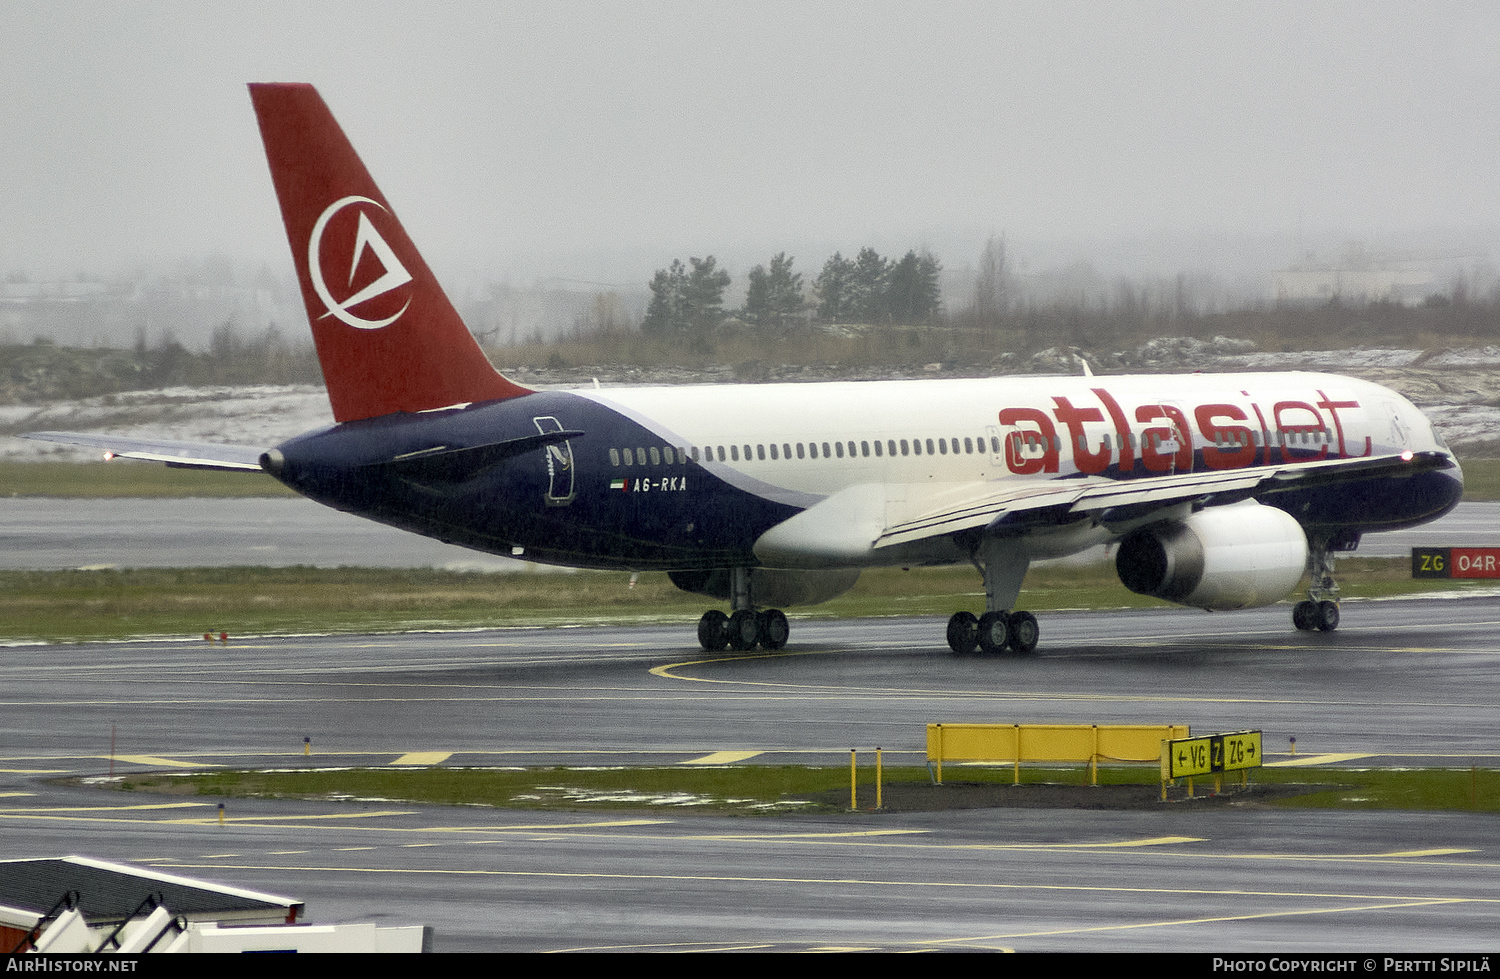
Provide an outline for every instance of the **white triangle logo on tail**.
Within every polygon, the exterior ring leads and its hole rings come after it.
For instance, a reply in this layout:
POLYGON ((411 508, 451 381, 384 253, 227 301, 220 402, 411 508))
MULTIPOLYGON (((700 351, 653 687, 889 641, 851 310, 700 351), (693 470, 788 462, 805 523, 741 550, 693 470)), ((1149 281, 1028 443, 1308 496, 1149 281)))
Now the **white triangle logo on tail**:
POLYGON ((384 272, 379 278, 341 301, 335 300, 324 279, 321 260, 322 237, 331 219, 344 208, 357 203, 366 203, 386 211, 378 202, 364 196, 349 196, 336 201, 323 211, 315 225, 309 239, 308 268, 314 290, 327 309, 322 318, 332 315, 347 325, 361 329, 380 329, 396 321, 410 305, 410 298, 394 315, 378 320, 365 319, 350 312, 351 308, 412 282, 412 276, 371 221, 366 211, 360 209, 358 224, 349 265, 349 282, 351 286, 361 259, 368 249, 380 263, 384 272))

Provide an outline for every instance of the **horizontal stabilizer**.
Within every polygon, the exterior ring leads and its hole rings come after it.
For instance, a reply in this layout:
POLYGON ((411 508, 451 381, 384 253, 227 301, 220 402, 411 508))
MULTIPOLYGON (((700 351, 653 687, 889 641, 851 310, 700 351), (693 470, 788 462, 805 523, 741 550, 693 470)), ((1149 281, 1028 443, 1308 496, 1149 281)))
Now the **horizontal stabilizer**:
POLYGON ((476 446, 455 448, 443 445, 403 454, 388 461, 372 464, 369 468, 381 468, 415 482, 465 482, 507 459, 553 444, 559 443, 584 435, 582 431, 567 430, 537 434, 476 446))
POLYGON ((260 456, 266 450, 262 447, 224 444, 134 438, 71 432, 32 432, 21 436, 29 439, 102 449, 106 458, 117 457, 162 462, 172 467, 240 471, 261 471, 260 456))

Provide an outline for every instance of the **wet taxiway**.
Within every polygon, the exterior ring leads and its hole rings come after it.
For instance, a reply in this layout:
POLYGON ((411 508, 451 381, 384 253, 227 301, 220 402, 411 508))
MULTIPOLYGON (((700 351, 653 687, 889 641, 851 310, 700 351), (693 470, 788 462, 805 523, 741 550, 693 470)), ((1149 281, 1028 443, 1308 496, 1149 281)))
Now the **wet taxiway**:
POLYGON ((1273 764, 1495 766, 1500 606, 1490 598, 1346 603, 1343 628, 1330 635, 1294 632, 1285 607, 1223 615, 1170 611, 1044 615, 1042 647, 1034 658, 953 658, 943 650, 940 620, 793 621, 793 643, 779 655, 705 656, 692 645, 692 625, 231 641, 8 647, 0 658, 0 815, 11 856, 77 853, 138 862, 305 899, 311 919, 431 923, 440 950, 816 947, 1227 950, 1484 950, 1500 922, 1500 860, 1493 814, 1334 813, 1175 804, 1146 812, 1011 809, 722 819, 676 809, 608 814, 542 814, 360 802, 233 801, 221 827, 211 801, 128 795, 50 784, 46 776, 214 766, 798 763, 847 764, 849 748, 884 747, 888 764, 920 764, 927 721, 1190 723, 1196 732, 1261 728, 1273 764))

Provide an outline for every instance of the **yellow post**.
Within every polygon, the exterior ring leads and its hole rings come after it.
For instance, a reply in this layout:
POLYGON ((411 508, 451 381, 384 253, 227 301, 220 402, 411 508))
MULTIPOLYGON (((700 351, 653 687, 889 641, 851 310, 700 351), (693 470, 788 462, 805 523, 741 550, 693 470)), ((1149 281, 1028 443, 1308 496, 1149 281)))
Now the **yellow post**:
POLYGON ((1020 785, 1021 747, 1021 725, 1012 725, 1014 750, 1013 755, 1014 760, 1013 765, 1013 784, 1020 785))
POLYGON ((882 748, 877 745, 876 752, 876 809, 879 810, 883 808, 882 784, 882 748))
POLYGON ((310 756, 310 737, 304 737, 304 756, 310 756))
POLYGON ((943 733, 943 724, 936 724, 937 755, 936 780, 938 784, 942 784, 943 779, 942 772, 942 763, 944 754, 943 733))
POLYGON ((218 803, 218 822, 220 826, 225 825, 225 807, 224 803, 218 803))
POLYGON ((857 811, 856 784, 856 749, 851 748, 851 755, 850 771, 851 783, 851 802, 850 807, 851 811, 857 811))

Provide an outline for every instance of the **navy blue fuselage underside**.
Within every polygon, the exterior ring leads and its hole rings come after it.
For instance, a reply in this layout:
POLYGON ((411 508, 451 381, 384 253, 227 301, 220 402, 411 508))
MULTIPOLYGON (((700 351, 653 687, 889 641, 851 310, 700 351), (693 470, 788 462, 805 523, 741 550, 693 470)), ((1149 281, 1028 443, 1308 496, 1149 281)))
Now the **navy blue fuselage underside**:
MULTIPOLYGON (((345 423, 297 437, 278 447, 284 459, 278 479, 317 502, 412 532, 481 551, 574 567, 640 570, 685 570, 757 565, 751 546, 765 531, 799 512, 797 507, 769 500, 727 482, 700 464, 655 452, 671 445, 664 437, 592 400, 565 392, 538 392, 513 399, 427 413, 391 415, 345 423), (411 461, 442 447, 450 450, 537 437, 548 432, 584 433, 469 472, 434 464, 430 471, 411 461), (623 465, 625 449, 646 449, 640 464, 623 465)), ((1428 472, 1409 477, 1374 477, 1262 497, 1317 532, 1389 530, 1421 523, 1452 508, 1461 493, 1461 484, 1444 472, 1428 472)))

